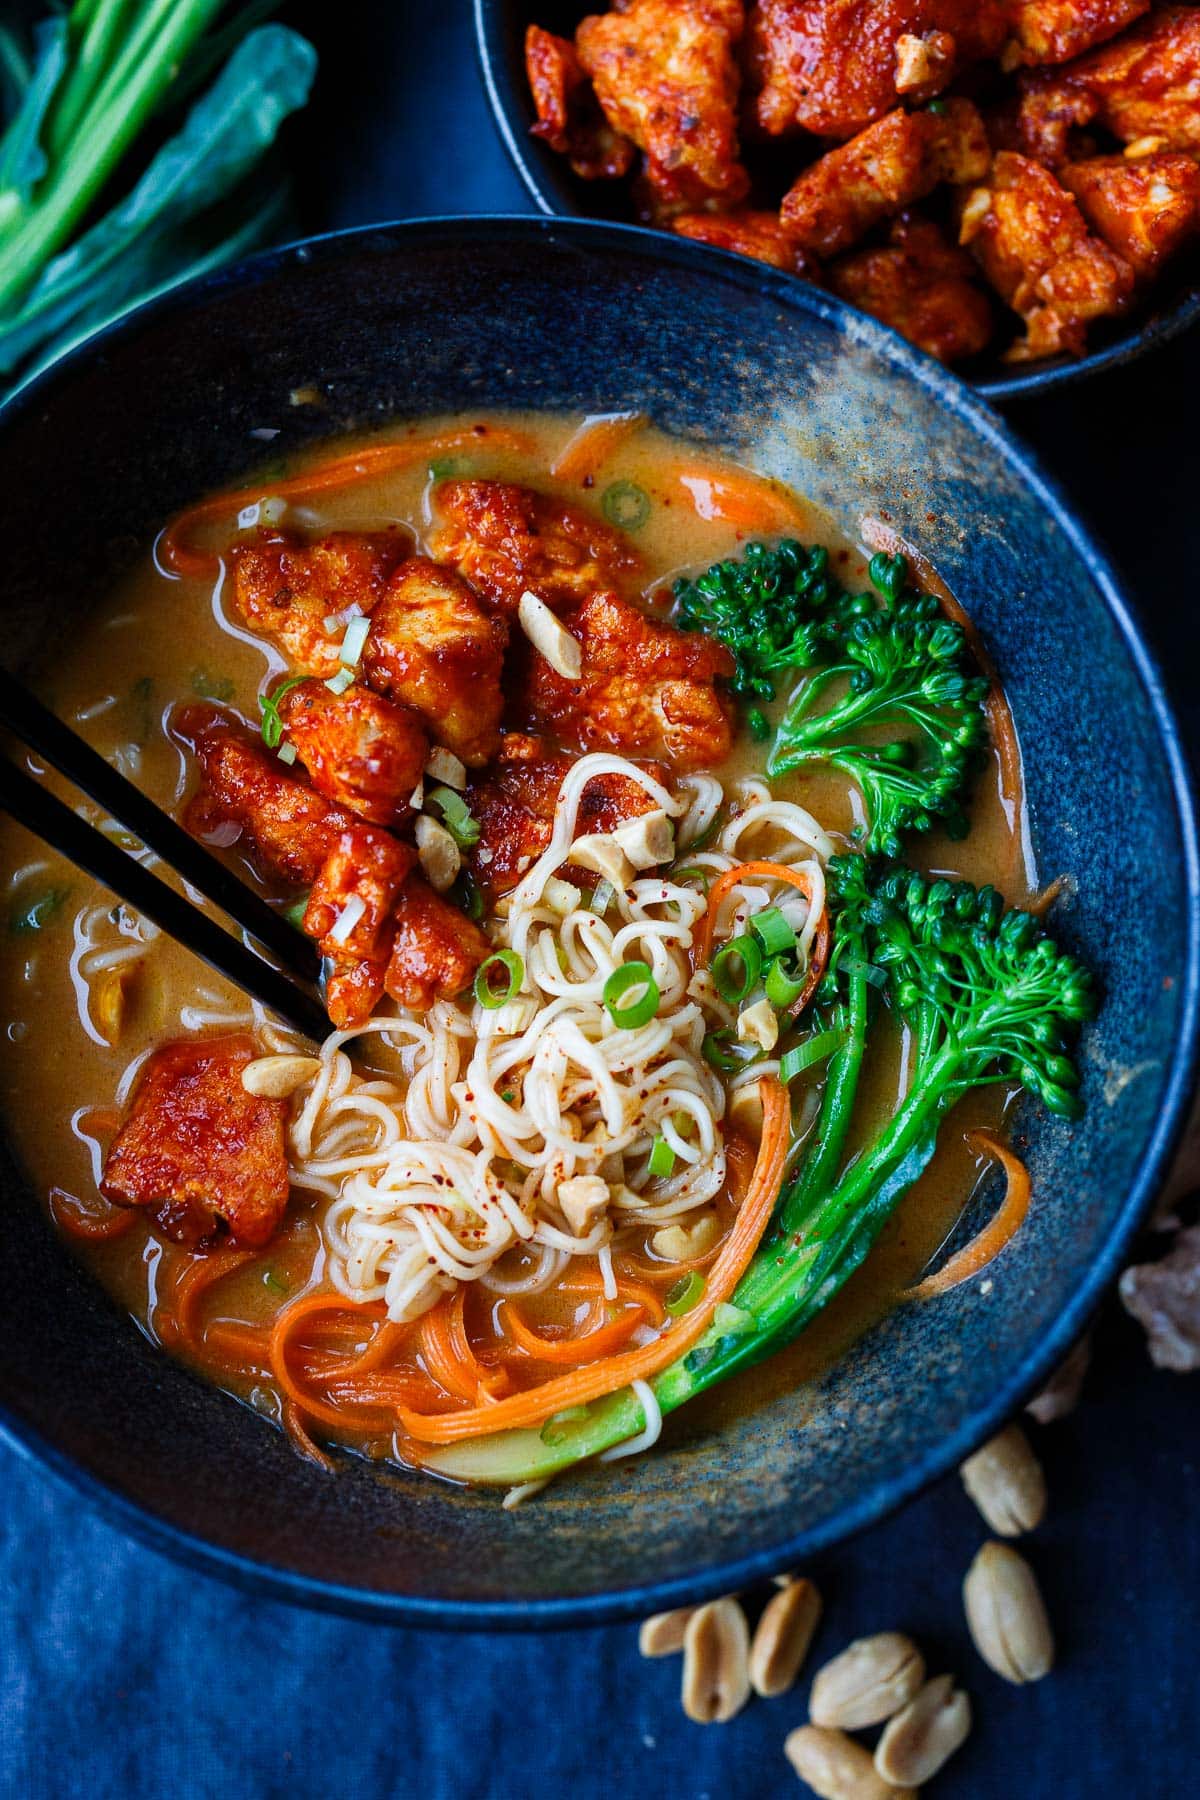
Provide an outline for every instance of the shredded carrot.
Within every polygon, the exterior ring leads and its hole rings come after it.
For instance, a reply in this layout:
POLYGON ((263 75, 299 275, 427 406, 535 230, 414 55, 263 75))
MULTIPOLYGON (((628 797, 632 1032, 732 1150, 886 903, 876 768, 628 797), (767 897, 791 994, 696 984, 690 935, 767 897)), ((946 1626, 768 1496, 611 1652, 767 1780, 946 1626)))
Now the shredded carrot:
POLYGON ((320 1314, 349 1313, 357 1323, 374 1321, 379 1317, 375 1311, 336 1294, 326 1292, 303 1296, 279 1314, 272 1328, 269 1347, 272 1375, 283 1396, 297 1407, 303 1416, 341 1430, 364 1421, 347 1414, 348 1405, 385 1413, 379 1423, 382 1429, 387 1427, 386 1408, 374 1398, 373 1385, 378 1378, 373 1371, 364 1381, 347 1379, 345 1368, 324 1371, 322 1382, 332 1390, 339 1374, 343 1404, 336 1407, 309 1391, 290 1368, 290 1355, 298 1327, 320 1314))
MULTIPOLYGON (((653 1324, 662 1324, 666 1316, 662 1301, 654 1289, 624 1276, 619 1270, 614 1270, 619 1299, 629 1304, 642 1306, 653 1324)), ((594 1295, 602 1294, 604 1289, 603 1277, 598 1269, 587 1267, 575 1269, 569 1267, 556 1285, 560 1291, 594 1295)))
POLYGON ((775 1076, 763 1076, 760 1083, 765 1123, 755 1170, 746 1198, 706 1283, 705 1295, 699 1304, 648 1345, 638 1346, 489 1405, 431 1416, 402 1405, 397 1410, 407 1434, 424 1442, 456 1442, 508 1428, 534 1426, 565 1407, 585 1404, 628 1386, 633 1380, 648 1379, 688 1350, 706 1331, 718 1306, 728 1299, 752 1257, 771 1216, 785 1165, 790 1125, 790 1107, 786 1089, 775 1076))
POLYGON ((138 1214, 135 1209, 118 1207, 108 1202, 102 1202, 105 1211, 91 1211, 74 1195, 58 1187, 52 1187, 49 1196, 49 1206, 54 1223, 67 1235, 80 1240, 94 1242, 115 1240, 129 1231, 137 1220, 138 1214))
POLYGON ((881 520, 863 518, 860 527, 862 539, 868 548, 889 555, 901 554, 911 563, 924 591, 936 596, 945 615, 962 629, 973 658, 989 685, 985 707, 987 719, 999 766, 1001 800, 1009 820, 1010 830, 1015 832, 1022 791, 1020 750, 1010 706, 997 670, 972 619, 926 557, 881 520))
POLYGON ((1041 890, 1027 903, 1025 909, 1034 916, 1042 918, 1069 887, 1071 878, 1066 875, 1060 875, 1041 890))
POLYGON ((283 480, 262 479, 252 486, 215 495, 183 511, 163 530, 157 547, 161 562, 180 575, 205 575, 216 572, 220 559, 216 553, 198 550, 187 541, 196 528, 228 518, 267 496, 289 499, 333 490, 411 466, 426 457, 462 449, 486 447, 528 451, 533 447, 527 436, 507 428, 489 427, 485 438, 469 429, 405 439, 398 442, 370 446, 348 455, 339 456, 283 480))
MULTIPOLYGON (((698 928, 695 947, 697 968, 707 965, 711 958, 717 913, 721 902, 733 887, 748 879, 770 879, 791 885, 803 891, 811 903, 813 898, 811 882, 805 873, 774 862, 759 860, 738 865, 717 877, 709 891, 707 908, 698 928)), ((796 1017, 811 998, 825 971, 830 947, 830 927, 827 907, 823 908, 816 928, 803 990, 788 1011, 796 1017)))
POLYGON ((908 1298, 924 1299, 953 1289, 978 1274, 994 1260, 1015 1235, 1027 1215, 1031 1198, 1031 1180, 1023 1162, 990 1132, 980 1129, 968 1133, 968 1142, 994 1157, 1003 1167, 1007 1180, 1005 1196, 995 1215, 974 1240, 948 1259, 943 1267, 911 1289, 908 1298))
POLYGON ((474 1356, 464 1358, 461 1354, 461 1341, 452 1328, 451 1319, 452 1295, 446 1294, 419 1319, 418 1342, 422 1361, 433 1379, 452 1397, 474 1403, 478 1400, 480 1387, 478 1376, 474 1369, 474 1356))
POLYGON ((164 1342, 177 1345, 197 1358, 203 1354, 203 1332, 197 1314, 199 1306, 211 1287, 246 1264, 256 1253, 231 1247, 204 1254, 179 1257, 160 1267, 159 1282, 160 1299, 156 1310, 155 1325, 164 1342))
POLYGON ((781 486, 769 479, 746 470, 697 464, 675 470, 676 479, 686 492, 697 515, 705 521, 723 521, 748 531, 776 532, 803 529, 808 516, 804 507, 781 486))
POLYGON ((203 1348, 206 1359, 215 1357, 229 1373, 245 1376, 253 1374, 269 1375, 271 1371, 269 1330, 237 1321, 219 1320, 208 1325, 203 1334, 203 1348))
POLYGON ((509 1390, 512 1382, 504 1368, 489 1368, 477 1356, 470 1341, 465 1314, 468 1289, 465 1283, 460 1283, 452 1296, 449 1311, 449 1331, 455 1354, 461 1365, 467 1369, 477 1384, 477 1398, 497 1398, 509 1390))
POLYGON ((629 438, 644 429, 647 423, 645 415, 638 413, 618 413, 588 420, 573 434, 549 470, 552 476, 563 481, 576 482, 599 469, 629 438))
POLYGON ((282 1407, 282 1422, 286 1433, 293 1446, 303 1458, 329 1473, 335 1473, 337 1466, 333 1459, 315 1443, 305 1428, 296 1404, 285 1400, 282 1407))
POLYGON ((526 1356, 545 1363, 573 1365, 610 1355, 621 1347, 646 1316, 642 1306, 636 1303, 626 1309, 622 1315, 576 1337, 549 1339, 529 1328, 513 1301, 506 1301, 502 1307, 505 1329, 526 1356))

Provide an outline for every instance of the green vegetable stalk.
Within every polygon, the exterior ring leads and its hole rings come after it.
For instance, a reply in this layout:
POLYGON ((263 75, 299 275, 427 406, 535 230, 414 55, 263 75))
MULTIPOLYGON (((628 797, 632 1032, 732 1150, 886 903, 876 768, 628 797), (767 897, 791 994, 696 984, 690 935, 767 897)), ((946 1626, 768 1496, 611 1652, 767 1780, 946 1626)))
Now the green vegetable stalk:
MULTIPOLYGON (((1078 1075, 1068 1050, 1076 1028, 1095 1010, 1094 992, 1086 969, 1055 945, 1032 915, 1004 909, 994 890, 927 879, 899 866, 876 871, 861 857, 834 858, 827 871, 834 937, 829 967, 818 995, 816 1031, 838 1028, 841 1043, 830 1063, 820 1114, 804 1163, 781 1197, 772 1226, 732 1298, 697 1344, 651 1382, 654 1398, 664 1413, 791 1342, 832 1299, 870 1252, 886 1219, 928 1165, 942 1120, 965 1093, 994 1082, 1018 1082, 1061 1117, 1076 1117, 1078 1075), (907 1093, 872 1144, 847 1154, 860 1079, 869 1051, 875 993, 912 1034, 913 1066, 907 1093)), ((548 1476, 622 1441, 645 1427, 642 1402, 628 1389, 590 1406, 583 1417, 555 1421, 542 1431, 517 1431, 425 1452, 428 1467, 451 1478, 515 1484, 548 1476)))

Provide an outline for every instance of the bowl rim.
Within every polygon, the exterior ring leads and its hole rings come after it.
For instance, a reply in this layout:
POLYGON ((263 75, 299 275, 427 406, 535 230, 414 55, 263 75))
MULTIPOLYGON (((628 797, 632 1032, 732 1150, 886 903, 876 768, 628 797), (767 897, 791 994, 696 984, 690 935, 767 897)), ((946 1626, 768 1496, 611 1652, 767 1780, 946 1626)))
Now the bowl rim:
POLYGON ((707 247, 635 226, 530 215, 443 216, 350 228, 288 243, 220 270, 177 284, 102 329, 26 382, 0 406, 0 430, 40 408, 81 369, 146 329, 186 315, 209 298, 317 260, 336 262, 349 249, 382 246, 401 251, 462 244, 465 236, 500 244, 520 240, 646 257, 745 288, 786 307, 847 326, 978 434, 1047 512, 1085 567, 1112 617, 1149 704, 1167 768, 1186 876, 1185 953, 1178 1018, 1166 1090, 1136 1177, 1108 1234, 1068 1305, 989 1401, 900 1472, 881 1478, 854 1502, 818 1526, 791 1535, 772 1547, 666 1579, 637 1582, 610 1592, 520 1600, 469 1600, 391 1593, 316 1578, 215 1545, 180 1528, 90 1471, 7 1407, 0 1407, 0 1437, 63 1481, 134 1539, 192 1568, 275 1600, 375 1621, 458 1630, 520 1630, 594 1626, 634 1619, 750 1586, 865 1529, 942 1477, 1003 1425, 1071 1349, 1114 1276, 1164 1173, 1192 1097, 1200 1032, 1200 870, 1195 799, 1181 735, 1157 665, 1107 556, 1075 517, 1058 485, 1010 428, 967 384, 890 331, 831 296, 765 265, 728 254, 715 263, 707 247))
MULTIPOLYGON (((1076 358, 1047 359, 1038 363, 1013 366, 1013 372, 973 378, 958 376, 969 388, 993 401, 1018 399, 1074 385, 1110 369, 1121 367, 1166 344, 1200 320, 1200 280, 1196 286, 1179 294, 1170 304, 1131 333, 1076 358)), ((476 51, 482 80, 496 125, 510 160, 534 203, 546 216, 585 220, 597 217, 558 201, 541 173, 554 153, 531 138, 522 118, 522 96, 514 87, 504 66, 508 47, 506 12, 500 0, 472 0, 476 51)), ((799 275, 780 270, 784 280, 810 291, 813 285, 799 275)), ((736 252, 705 245, 708 254, 744 261, 736 252)), ((893 328, 876 321, 882 329, 900 337, 893 328)), ((851 307, 859 317, 873 317, 851 307)), ((656 232, 669 239, 672 233, 656 232)))

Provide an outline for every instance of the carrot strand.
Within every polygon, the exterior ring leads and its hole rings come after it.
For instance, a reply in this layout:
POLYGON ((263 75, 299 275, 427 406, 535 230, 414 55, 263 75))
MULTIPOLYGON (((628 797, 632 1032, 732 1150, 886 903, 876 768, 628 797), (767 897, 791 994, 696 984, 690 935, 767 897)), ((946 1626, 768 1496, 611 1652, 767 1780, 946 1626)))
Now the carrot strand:
POLYGON ((573 434, 551 467, 550 472, 554 478, 567 482, 579 482, 603 466, 628 439, 645 428, 647 421, 645 415, 638 413, 622 413, 589 419, 573 434))
POLYGON ((803 529, 808 522, 804 506, 771 479, 743 469, 698 464, 676 469, 675 478, 687 494, 697 515, 705 521, 725 521, 747 531, 778 532, 803 529))
POLYGON ((512 1301, 506 1301, 503 1310, 506 1329, 525 1355, 543 1363, 577 1365, 582 1362, 609 1355, 621 1347, 646 1316, 639 1303, 627 1308, 621 1316, 579 1336, 569 1338, 547 1339, 529 1327, 512 1301))
POLYGON ((949 1291, 970 1279, 990 1265, 1016 1234, 1028 1213, 1031 1199, 1031 1180, 1025 1165, 1014 1153, 990 1132, 979 1129, 967 1134, 968 1142, 992 1156, 1003 1167, 1007 1180, 1005 1195, 997 1212, 976 1238, 948 1259, 940 1269, 910 1290, 908 1298, 923 1299, 949 1291))
POLYGON ((423 1442, 449 1443, 509 1428, 536 1425, 563 1408, 597 1400, 639 1379, 649 1379, 685 1352, 705 1333, 718 1306, 727 1300, 751 1259, 771 1216, 785 1164, 790 1124, 790 1107, 786 1090, 776 1076, 763 1076, 760 1083, 765 1121, 755 1170, 746 1198, 706 1283, 705 1294, 699 1304, 647 1345, 639 1346, 487 1406, 431 1416, 402 1405, 397 1411, 408 1435, 423 1442))

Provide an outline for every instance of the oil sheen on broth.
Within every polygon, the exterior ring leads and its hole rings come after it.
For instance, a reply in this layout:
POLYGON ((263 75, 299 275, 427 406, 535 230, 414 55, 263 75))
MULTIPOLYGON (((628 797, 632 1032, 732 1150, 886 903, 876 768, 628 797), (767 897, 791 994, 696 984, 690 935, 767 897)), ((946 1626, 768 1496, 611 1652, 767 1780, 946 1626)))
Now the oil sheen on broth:
MULTIPOLYGON (((0 1050, 5 1123, 38 1191, 94 1199, 102 1149, 140 1061, 158 1044, 244 1009, 244 998, 167 937, 155 936, 126 992, 120 1019, 98 1017, 78 968, 95 936, 91 967, 132 944, 133 921, 111 895, 17 827, 2 827, 9 937, 0 979, 6 1028, 0 1050)), ((39 685, 56 710, 162 806, 177 812, 194 779, 182 752, 163 727, 172 705, 200 696, 231 704, 255 721, 260 687, 287 665, 276 650, 231 622, 210 577, 167 578, 149 547, 116 592, 98 601, 85 639, 56 649, 39 685)), ((759 1396, 798 1385, 821 1370, 903 1294, 952 1229, 986 1166, 964 1140, 970 1128, 1000 1122, 1009 1091, 994 1087, 961 1103, 932 1163, 900 1208, 864 1267, 794 1347, 701 1402, 708 1411, 753 1408, 759 1396)), ((741 550, 749 533, 707 513, 703 484, 680 479, 696 452, 647 427, 619 446, 597 486, 619 478, 638 484, 653 504, 635 539, 648 573, 647 592, 741 550)), ((996 885, 1011 904, 1025 903, 1035 885, 1021 801, 1004 796, 994 752, 974 787, 971 834, 961 844, 930 836, 909 847, 917 866, 996 885)), ((210 1318, 261 1324, 322 1277, 321 1202, 300 1197, 280 1243, 221 1282, 210 1318)), ((406 526, 423 550, 435 477, 425 462, 291 505, 287 522, 308 531, 406 526)), ((489 446, 486 429, 449 472, 519 481, 585 505, 596 500, 578 481, 559 483, 549 470, 582 421, 561 415, 505 414, 425 421, 423 430, 513 426, 534 443, 532 455, 489 446)), ((121 1306, 156 1342, 156 1284, 162 1257, 188 1253, 162 1244, 140 1215, 120 1238, 81 1245, 78 1250, 121 1306)), ((852 795, 841 776, 826 772, 782 779, 774 791, 800 803, 836 836, 853 825, 852 795)), ((865 558, 803 501, 793 535, 828 546, 836 574, 849 587, 866 586, 865 558)), ((239 1377, 217 1355, 202 1370, 212 1379, 277 1420, 282 1406, 269 1381, 239 1377)), ((873 1104, 890 1110, 903 1080, 901 1047, 896 1041, 890 1066, 876 1067, 873 1104)), ((761 771, 765 751, 742 731, 723 777, 761 771)), ((304 465, 258 468, 263 491, 304 465)), ((386 1455, 389 1446, 348 1431, 351 1447, 386 1455)), ((321 448, 349 451, 374 438, 321 448)), ((550 1295, 541 1320, 554 1317, 550 1295)))

